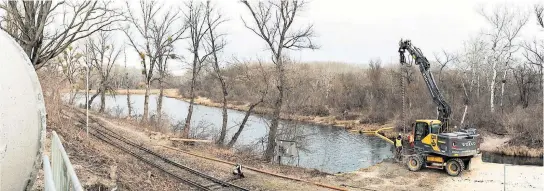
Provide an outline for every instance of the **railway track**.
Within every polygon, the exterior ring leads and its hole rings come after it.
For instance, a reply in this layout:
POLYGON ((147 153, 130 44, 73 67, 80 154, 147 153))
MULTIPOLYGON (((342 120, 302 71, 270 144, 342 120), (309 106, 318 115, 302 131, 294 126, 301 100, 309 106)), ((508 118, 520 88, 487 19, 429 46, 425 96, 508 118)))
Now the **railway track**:
MULTIPOLYGON (((162 171, 189 186, 198 190, 204 190, 208 191, 215 190, 249 190, 244 188, 219 179, 169 159, 143 146, 138 144, 133 141, 122 136, 101 124, 99 121, 89 116, 89 125, 94 127, 89 129, 89 134, 131 155, 147 164, 148 164, 162 171)), ((84 125, 85 123, 85 117, 80 115, 80 114, 84 113, 76 109, 69 109, 72 111, 77 111, 74 114, 78 122, 84 125)), ((74 117, 66 114, 65 115, 72 117, 74 117)))

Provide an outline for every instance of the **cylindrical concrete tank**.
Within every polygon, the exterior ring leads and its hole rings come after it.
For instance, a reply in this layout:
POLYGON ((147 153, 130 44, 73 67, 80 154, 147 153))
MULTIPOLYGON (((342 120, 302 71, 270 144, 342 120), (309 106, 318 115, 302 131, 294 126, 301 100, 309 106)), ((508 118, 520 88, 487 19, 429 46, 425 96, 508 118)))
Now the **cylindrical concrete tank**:
POLYGON ((24 190, 27 184, 32 180, 34 180, 38 171, 41 166, 41 156, 43 152, 45 135, 46 121, 46 112, 42 93, 39 81, 36 73, 30 61, 20 46, 14 40, 11 36, 4 31, 0 29, 0 191, 9 190, 24 190))

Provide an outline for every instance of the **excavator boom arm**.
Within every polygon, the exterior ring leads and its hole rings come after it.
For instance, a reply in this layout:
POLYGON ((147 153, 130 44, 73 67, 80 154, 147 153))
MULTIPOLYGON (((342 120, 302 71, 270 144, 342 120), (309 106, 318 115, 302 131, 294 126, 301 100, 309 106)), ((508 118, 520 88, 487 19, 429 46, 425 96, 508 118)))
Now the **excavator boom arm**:
POLYGON ((449 118, 451 114, 451 109, 448 103, 444 99, 440 91, 437 86, 433 76, 430 70, 430 64, 419 48, 412 46, 410 40, 401 40, 399 44, 400 63, 404 65, 407 64, 406 59, 404 53, 407 50, 414 60, 416 65, 419 65, 419 68, 434 103, 438 106, 438 110, 439 114, 438 119, 442 122, 442 126, 441 131, 447 131, 449 123, 449 118))

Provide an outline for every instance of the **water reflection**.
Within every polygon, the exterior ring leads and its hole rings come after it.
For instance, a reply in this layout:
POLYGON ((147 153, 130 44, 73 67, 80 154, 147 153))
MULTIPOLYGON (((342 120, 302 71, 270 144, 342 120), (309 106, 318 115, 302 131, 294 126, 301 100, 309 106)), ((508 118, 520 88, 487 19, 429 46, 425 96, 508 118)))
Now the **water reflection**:
MULTIPOLYGON (((383 159, 391 157, 390 145, 376 137, 349 133, 341 128, 313 125, 299 122, 281 121, 280 126, 279 139, 292 140, 296 140, 299 147, 299 157, 290 159, 286 157, 281 163, 292 165, 297 165, 307 168, 312 168, 331 173, 353 171, 364 167, 368 167, 382 161, 383 159)), ((255 115, 250 117, 243 131, 238 140, 236 147, 240 148, 245 145, 257 145, 261 151, 264 145, 260 144, 268 132, 268 119, 255 115)), ((218 108, 195 105, 191 124, 210 124, 205 127, 212 131, 219 131, 222 121, 221 110, 218 108)), ((184 120, 187 114, 188 103, 183 101, 171 98, 165 98, 163 104, 163 110, 173 124, 184 120)), ((107 96, 106 101, 107 109, 114 110, 121 115, 127 115, 127 104, 125 95, 119 95, 115 96, 107 96)), ((228 124, 229 130, 227 135, 229 141, 244 117, 244 113, 236 110, 228 110, 229 119, 228 124)), ((143 95, 132 95, 131 100, 133 103, 133 113, 140 115, 143 113, 143 95)), ((151 95, 149 101, 150 113, 153 114, 156 110, 156 100, 157 96, 151 95)), ((84 96, 78 96, 76 104, 84 104, 84 96)), ((98 103, 99 97, 97 97, 95 103, 98 103)))
POLYGON ((488 152, 482 152, 482 160, 483 162, 494 163, 506 164, 521 165, 526 165, 543 166, 543 159, 541 156, 540 158, 536 157, 522 157, 508 156, 496 154, 488 152))

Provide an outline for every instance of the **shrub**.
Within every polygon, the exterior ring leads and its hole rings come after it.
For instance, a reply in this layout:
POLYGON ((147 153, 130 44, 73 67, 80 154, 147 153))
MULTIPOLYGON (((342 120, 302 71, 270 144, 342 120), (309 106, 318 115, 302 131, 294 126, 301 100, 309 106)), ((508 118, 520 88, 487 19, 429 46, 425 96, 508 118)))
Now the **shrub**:
POLYGON ((306 105, 294 110, 299 114, 313 116, 327 116, 330 114, 328 109, 325 106, 321 105, 306 105))
POLYGON ((369 112, 360 119, 362 120, 359 120, 359 123, 367 123, 384 124, 392 119, 394 113, 388 110, 379 110, 374 112, 369 112))
POLYGON ((519 156, 538 157, 542 157, 543 155, 543 150, 541 149, 529 148, 526 146, 506 146, 502 147, 498 147, 495 151, 496 153, 504 155, 513 156, 519 156))

